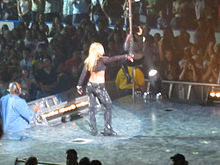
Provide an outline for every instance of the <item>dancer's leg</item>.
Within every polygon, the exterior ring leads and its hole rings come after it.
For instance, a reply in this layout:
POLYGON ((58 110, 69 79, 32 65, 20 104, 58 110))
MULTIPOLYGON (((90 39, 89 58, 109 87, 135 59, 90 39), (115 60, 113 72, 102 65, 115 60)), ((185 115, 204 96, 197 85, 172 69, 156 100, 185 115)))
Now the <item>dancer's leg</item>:
POLYGON ((112 103, 111 99, 104 86, 104 85, 96 89, 96 94, 101 104, 105 107, 104 118, 104 122, 105 126, 104 131, 104 135, 110 136, 115 135, 117 134, 113 131, 112 126, 112 103))
POLYGON ((96 98, 93 93, 92 90, 93 90, 91 86, 87 86, 87 92, 89 100, 89 110, 90 124, 91 134, 95 136, 96 134, 97 136, 98 130, 97 132, 96 121, 95 112, 96 98))

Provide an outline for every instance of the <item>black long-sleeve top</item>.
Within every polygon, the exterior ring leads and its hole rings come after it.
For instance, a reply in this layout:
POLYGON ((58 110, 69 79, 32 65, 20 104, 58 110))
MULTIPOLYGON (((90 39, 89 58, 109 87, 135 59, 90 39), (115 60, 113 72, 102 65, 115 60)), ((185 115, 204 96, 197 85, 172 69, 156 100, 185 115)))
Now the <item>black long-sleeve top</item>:
MULTIPOLYGON (((94 69, 93 72, 98 72, 104 70, 106 70, 106 65, 104 64, 108 64, 116 61, 122 60, 126 60, 128 56, 127 54, 125 55, 121 55, 110 57, 102 57, 98 59, 97 64, 94 69)), ((78 86, 82 86, 83 83, 86 76, 89 72, 86 67, 86 65, 84 65, 82 72, 79 79, 77 87, 78 86)))

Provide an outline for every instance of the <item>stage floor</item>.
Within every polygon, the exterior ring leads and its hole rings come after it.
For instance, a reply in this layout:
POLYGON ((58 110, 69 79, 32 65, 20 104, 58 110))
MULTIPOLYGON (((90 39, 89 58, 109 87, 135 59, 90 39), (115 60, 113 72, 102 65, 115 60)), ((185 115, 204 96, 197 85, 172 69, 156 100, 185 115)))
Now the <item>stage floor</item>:
MULTIPOLYGON (((220 165, 220 106, 204 106, 152 101, 146 103, 141 100, 137 100, 134 104, 130 96, 114 100, 113 121, 113 128, 119 134, 116 137, 92 136, 89 133, 88 116, 76 120, 72 122, 63 123, 57 126, 52 127, 40 126, 32 128, 22 134, 28 138, 22 140, 4 139, 0 141, 0 165, 13 165, 16 157, 20 158, 27 157, 34 155, 41 161, 61 163, 65 164, 65 150, 73 148, 78 152, 79 160, 83 157, 89 157, 91 160, 98 159, 105 165, 166 165, 170 164, 170 157, 177 153, 182 153, 191 165, 220 165)), ((103 111, 99 111, 96 116, 99 132, 103 131, 103 111)))

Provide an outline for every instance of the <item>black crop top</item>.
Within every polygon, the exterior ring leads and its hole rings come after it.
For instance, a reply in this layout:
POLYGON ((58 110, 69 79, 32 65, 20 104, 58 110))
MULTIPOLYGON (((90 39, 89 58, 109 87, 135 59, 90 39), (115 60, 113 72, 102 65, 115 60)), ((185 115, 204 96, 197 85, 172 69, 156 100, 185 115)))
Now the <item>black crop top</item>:
MULTIPOLYGON (((106 65, 104 65, 110 63, 120 60, 124 60, 122 59, 126 60, 128 56, 127 54, 125 55, 121 55, 110 57, 103 57, 98 59, 97 64, 94 69, 93 72, 97 72, 101 71, 106 70, 106 65)), ((77 87, 78 86, 82 86, 83 83, 85 78, 89 71, 86 69, 86 65, 84 65, 82 72, 79 79, 77 87)))

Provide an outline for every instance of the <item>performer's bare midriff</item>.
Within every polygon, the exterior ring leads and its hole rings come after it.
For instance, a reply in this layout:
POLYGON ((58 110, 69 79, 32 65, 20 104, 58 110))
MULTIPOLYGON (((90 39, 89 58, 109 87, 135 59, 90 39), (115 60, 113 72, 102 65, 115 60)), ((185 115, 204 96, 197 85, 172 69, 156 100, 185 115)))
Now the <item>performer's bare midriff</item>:
POLYGON ((100 83, 105 83, 105 71, 100 71, 98 72, 90 72, 90 75, 89 82, 93 83, 102 84, 100 83))

